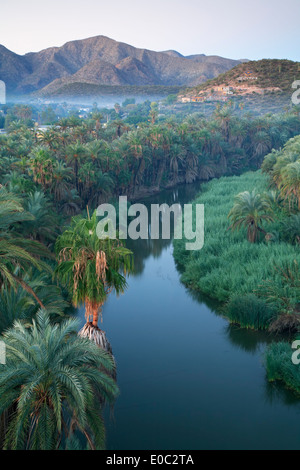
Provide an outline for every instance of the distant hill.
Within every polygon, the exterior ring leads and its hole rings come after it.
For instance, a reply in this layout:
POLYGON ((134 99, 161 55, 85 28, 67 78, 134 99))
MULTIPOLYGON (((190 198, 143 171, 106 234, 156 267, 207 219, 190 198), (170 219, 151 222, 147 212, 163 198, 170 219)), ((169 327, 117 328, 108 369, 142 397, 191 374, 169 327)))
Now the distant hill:
POLYGON ((69 42, 61 47, 53 47, 34 53, 29 53, 22 56, 16 54, 0 45, 0 79, 5 80, 9 93, 26 94, 37 91, 40 96, 50 95, 75 83, 95 85, 132 86, 192 86, 200 84, 225 72, 240 63, 239 61, 213 56, 197 55, 186 58, 176 51, 157 52, 144 49, 139 49, 124 43, 118 42, 104 36, 99 36, 91 38, 69 42))
POLYGON ((264 59, 257 61, 250 61, 239 64, 230 70, 198 86, 190 88, 180 95, 178 99, 184 99, 190 97, 196 97, 206 99, 223 96, 228 96, 262 95, 270 93, 285 94, 291 94, 292 90, 291 86, 294 81, 300 78, 300 63, 288 60, 272 59, 264 59))

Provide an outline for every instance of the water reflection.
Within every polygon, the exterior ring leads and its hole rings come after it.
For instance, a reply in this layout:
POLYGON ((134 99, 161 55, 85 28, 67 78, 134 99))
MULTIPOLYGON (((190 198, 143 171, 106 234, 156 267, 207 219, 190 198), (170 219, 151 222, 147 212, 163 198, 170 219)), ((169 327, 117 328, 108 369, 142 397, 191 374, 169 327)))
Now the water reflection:
POLYGON ((279 402, 277 401, 283 402, 286 406, 290 407, 297 408, 298 413, 300 408, 299 402, 299 398, 296 394, 291 391, 286 389, 282 383, 274 382, 269 382, 266 377, 265 396, 266 402, 271 404, 275 404, 279 402))
MULTIPOLYGON (((117 449, 300 449, 299 418, 300 405, 296 397, 282 387, 267 383, 263 361, 264 347, 272 340, 268 334, 241 329, 229 324, 222 316, 222 311, 218 303, 195 291, 191 291, 182 284, 173 259, 171 240, 128 240, 128 245, 134 252, 136 273, 128 279, 129 287, 125 294, 119 297, 111 295, 104 307, 104 328, 112 345, 118 368, 118 382, 121 392, 115 407, 115 421, 107 419, 108 449, 117 449)), ((146 203, 189 203, 199 191, 199 184, 176 188, 141 202, 146 203)), ((83 310, 78 314, 83 316, 83 310)))
MULTIPOLYGON (((150 238, 146 240, 139 239, 137 240, 127 240, 126 245, 134 254, 134 263, 135 269, 133 275, 138 276, 143 273, 145 266, 145 260, 151 256, 155 258, 159 258, 164 250, 171 245, 174 234, 174 222, 173 215, 171 212, 171 235, 170 239, 164 239, 160 238, 156 240, 150 238)), ((173 204, 180 204, 182 208, 184 204, 190 203, 200 191, 200 181, 189 185, 183 185, 173 189, 163 191, 159 194, 143 200, 135 201, 130 202, 138 202, 143 204, 148 208, 148 212, 150 215, 150 208, 151 204, 167 204, 170 206, 173 204)), ((148 233, 151 233, 151 219, 149 216, 149 224, 148 233)))
MULTIPOLYGON (((266 331, 256 331, 241 328, 237 325, 231 324, 226 322, 223 328, 224 336, 235 349, 253 355, 258 355, 263 363, 263 353, 266 346, 274 341, 289 340, 288 336, 279 336, 275 338, 266 331)), ((127 245, 134 253, 135 272, 132 275, 138 277, 142 275, 146 265, 146 261, 151 257, 157 259, 161 257, 164 250, 168 249, 172 242, 172 238, 175 230, 171 230, 171 240, 165 240, 161 238, 157 240, 128 240, 127 245)), ((161 204, 166 203, 170 205, 178 202, 183 207, 184 204, 189 203, 198 195, 201 190, 200 182, 182 186, 171 190, 167 190, 157 195, 138 202, 141 202, 149 208, 151 204, 161 204)), ((265 377, 264 386, 264 392, 265 400, 271 404, 275 402, 282 401, 287 405, 296 405, 299 409, 299 399, 290 391, 280 384, 270 384, 265 377)), ((200 292, 184 287, 186 295, 198 303, 200 308, 201 305, 208 307, 211 313, 221 317, 223 316, 223 309, 219 302, 200 292)), ((176 264, 176 269, 180 274, 180 269, 176 264)), ((149 231, 150 234, 151 226, 151 221, 149 231)), ((173 223, 170 228, 173 229, 173 223)))
POLYGON ((229 340, 231 344, 242 350, 253 354, 261 350, 261 346, 264 345, 264 346, 272 342, 272 337, 268 332, 262 331, 255 331, 248 329, 243 329, 236 325, 228 324, 225 330, 226 335, 229 340))

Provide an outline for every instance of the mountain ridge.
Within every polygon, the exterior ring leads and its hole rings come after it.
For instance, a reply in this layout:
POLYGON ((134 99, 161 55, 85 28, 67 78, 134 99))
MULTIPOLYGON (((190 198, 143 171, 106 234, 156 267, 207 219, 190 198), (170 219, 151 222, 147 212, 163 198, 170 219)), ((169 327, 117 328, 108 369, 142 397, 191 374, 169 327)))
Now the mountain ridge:
POLYGON ((100 35, 91 38, 69 41, 62 46, 46 48, 38 52, 30 52, 23 55, 19 55, 0 45, 0 79, 5 80, 8 92, 20 94, 52 92, 59 86, 64 86, 76 82, 89 83, 97 85, 174 86, 194 86, 202 83, 223 73, 241 62, 217 56, 206 56, 202 54, 186 57, 174 50, 159 52, 142 49, 100 35))

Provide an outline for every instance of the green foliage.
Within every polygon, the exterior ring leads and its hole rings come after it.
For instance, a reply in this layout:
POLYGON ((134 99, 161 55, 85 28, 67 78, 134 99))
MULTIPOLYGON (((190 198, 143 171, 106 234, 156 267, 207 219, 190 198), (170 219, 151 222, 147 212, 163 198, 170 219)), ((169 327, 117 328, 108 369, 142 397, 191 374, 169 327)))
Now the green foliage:
POLYGON ((91 448, 103 449, 105 435, 102 417, 102 406, 105 401, 112 402, 117 394, 117 386, 110 376, 115 367, 112 357, 96 346, 93 342, 81 338, 77 336, 78 323, 71 319, 59 324, 51 324, 49 316, 41 310, 30 328, 26 328, 20 322, 16 322, 13 328, 5 333, 3 338, 6 345, 6 365, 0 365, 0 414, 9 409, 13 410, 5 436, 4 449, 52 450, 58 448, 63 438, 68 439, 75 429, 86 438, 91 448))
MULTIPOLYGON (((233 295, 237 297, 252 293, 265 297, 267 287, 272 286, 272 290, 280 292, 280 285, 286 292, 288 289, 290 299, 296 299, 298 292, 297 287, 282 280, 282 272, 275 266, 293 266, 299 258, 299 250, 294 246, 282 241, 276 242, 263 241, 255 244, 248 242, 246 238, 246 229, 233 232, 229 231, 227 215, 231 208, 236 194, 247 189, 252 192, 254 188, 261 194, 267 190, 268 179, 259 171, 255 173, 246 173, 239 177, 225 177, 210 182, 202 186, 202 191, 194 203, 201 203, 205 205, 205 228, 204 247, 199 251, 185 251, 186 240, 174 240, 174 257, 182 272, 182 281, 190 287, 222 302, 228 301, 233 295)), ((282 300, 278 299, 277 306, 282 304, 282 300)), ((269 231, 272 232, 272 224, 269 231)))
POLYGON ((300 366, 292 363, 292 355, 294 351, 291 347, 291 344, 287 342, 273 342, 267 347, 265 355, 265 362, 267 373, 267 377, 269 381, 280 381, 284 383, 286 387, 290 388, 298 394, 300 394, 300 366))
POLYGON ((118 294, 123 293, 127 285, 125 276, 132 269, 132 252, 124 247, 118 239, 100 238, 97 232, 97 221, 96 210, 91 217, 85 218, 79 216, 73 218, 70 226, 62 235, 58 237, 56 244, 56 249, 58 264, 56 270, 57 277, 69 290, 72 297, 73 304, 76 306, 81 303, 85 303, 87 320, 91 315, 96 322, 99 310, 107 298, 108 294, 113 290, 118 294))
POLYGON ((257 193, 255 189, 250 193, 245 191, 235 196, 235 202, 233 207, 230 211, 228 215, 232 222, 231 229, 239 229, 244 226, 247 227, 247 237, 249 242, 255 242, 257 239, 259 231, 266 233, 261 227, 261 224, 265 221, 273 221, 271 214, 272 212, 270 203, 266 197, 257 193))
POLYGON ((282 228, 283 234, 284 232, 285 239, 291 243, 296 244, 300 244, 300 213, 296 213, 298 214, 292 214, 289 218, 285 219, 282 228))
POLYGON ((282 314, 291 314, 300 312, 300 275, 299 266, 297 260, 299 260, 299 254, 293 261, 280 259, 276 260, 274 264, 274 272, 276 275, 271 279, 265 279, 259 287, 258 286, 257 292, 260 296, 265 298, 268 303, 273 305, 282 314))
POLYGON ((109 198, 118 197, 120 193, 136 197, 147 190, 173 185, 179 182, 191 182, 197 179, 206 180, 224 175, 237 174, 248 169, 258 169, 264 156, 273 148, 278 149, 291 137, 300 132, 300 117, 293 113, 261 118, 237 117, 231 106, 219 107, 208 120, 202 114, 162 116, 162 108, 148 100, 128 108, 119 108, 117 113, 113 110, 95 110, 84 120, 74 114, 59 120, 56 125, 43 131, 35 128, 27 128, 22 121, 14 121, 8 134, 0 137, 0 177, 8 187, 13 176, 13 189, 24 194, 42 190, 58 213, 78 213, 88 205, 94 208, 109 198), (76 202, 73 198, 76 191, 76 202))
POLYGON ((1 254, 0 269, 0 283, 15 289, 17 285, 21 285, 26 289, 26 284, 19 276, 15 274, 16 267, 21 274, 33 266, 39 270, 43 269, 50 270, 49 266, 44 263, 40 258, 43 257, 50 257, 50 252, 40 243, 34 240, 25 238, 18 234, 14 228, 20 224, 29 222, 35 219, 33 215, 25 211, 21 203, 21 199, 15 195, 7 192, 5 188, 0 188, 0 250, 1 254))
POLYGON ((274 186, 277 186, 280 191, 282 197, 288 204, 288 210, 292 212, 300 209, 300 136, 296 136, 288 141, 283 148, 277 151, 274 151, 266 156, 262 164, 262 170, 266 173, 270 175, 274 186))
MULTIPOLYGON (((21 320, 25 322, 31 321, 37 313, 39 306, 35 299, 23 288, 19 285, 16 289, 11 289, 4 284, 0 288, 0 333, 13 325, 15 320, 21 320)), ((55 319, 60 319, 66 314, 66 310, 70 307, 60 286, 54 285, 50 274, 45 272, 41 273, 31 269, 21 278, 36 294, 41 301, 48 313, 55 319)), ((14 272, 18 275, 18 270, 14 272)))
POLYGON ((242 327, 247 328, 252 328, 256 330, 267 329, 272 319, 276 316, 275 309, 269 306, 265 301, 253 294, 246 294, 242 296, 236 296, 232 297, 226 306, 226 315, 231 323, 236 323, 242 327))

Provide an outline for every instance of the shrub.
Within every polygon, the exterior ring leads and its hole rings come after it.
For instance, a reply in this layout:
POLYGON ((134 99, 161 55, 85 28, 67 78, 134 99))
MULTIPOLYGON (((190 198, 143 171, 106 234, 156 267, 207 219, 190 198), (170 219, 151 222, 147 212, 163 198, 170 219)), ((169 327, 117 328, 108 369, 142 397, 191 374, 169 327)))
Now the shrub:
POLYGON ((226 307, 226 315, 229 319, 231 323, 236 323, 245 328, 266 329, 275 315, 274 309, 263 300, 259 298, 255 295, 250 293, 242 296, 235 296, 229 301, 226 307))
POLYGON ((289 342, 273 342, 267 347, 265 355, 265 362, 267 373, 267 377, 269 381, 281 381, 289 388, 300 394, 300 366, 292 363, 292 358, 293 351, 289 342))
MULTIPOLYGON (((205 204, 204 245, 200 251, 185 251, 186 240, 174 240, 174 257, 182 272, 181 280, 188 286, 222 302, 226 302, 233 296, 241 296, 258 291, 268 282, 267 288, 271 286, 277 289, 282 285, 282 273, 275 269, 276 265, 283 266, 290 266, 294 264, 295 260, 299 260, 299 247, 282 241, 264 241, 254 244, 249 243, 246 238, 246 229, 235 232, 228 231, 229 223, 227 216, 234 200, 234 196, 245 189, 251 191, 255 188, 261 193, 267 190, 268 182, 268 177, 259 171, 246 173, 241 176, 225 177, 203 184, 199 195, 194 202, 205 204)), ((294 301, 298 294, 294 286, 288 287, 288 297, 294 301)), ((287 297, 286 293, 282 292, 283 297, 287 297)), ((273 231, 272 225, 269 232, 273 231)))
POLYGON ((300 315, 298 314, 281 314, 270 324, 269 329, 271 333, 280 334, 289 333, 287 334, 295 333, 299 330, 300 324, 300 315))

